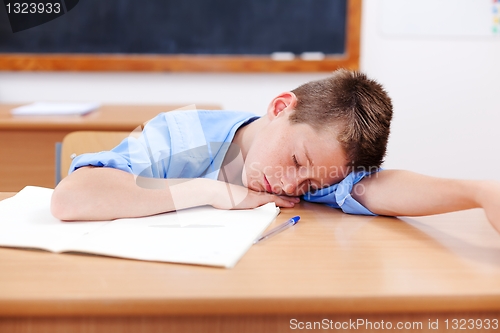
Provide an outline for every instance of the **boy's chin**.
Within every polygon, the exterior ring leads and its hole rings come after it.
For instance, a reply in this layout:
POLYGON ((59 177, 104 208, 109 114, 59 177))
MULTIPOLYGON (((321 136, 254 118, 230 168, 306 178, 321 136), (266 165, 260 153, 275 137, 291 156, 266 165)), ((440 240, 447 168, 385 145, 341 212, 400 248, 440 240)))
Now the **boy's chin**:
POLYGON ((254 183, 254 180, 253 182, 251 178, 249 182, 249 178, 247 174, 243 172, 241 176, 241 185, 254 191, 258 191, 258 189, 256 189, 253 183, 254 183))
POLYGON ((253 182, 248 183, 248 179, 247 181, 246 177, 242 177, 242 185, 247 188, 253 191, 260 192, 263 190, 259 187, 255 185, 257 184, 252 184, 253 182))
POLYGON ((243 186, 253 191, 260 191, 259 189, 254 186, 253 187, 250 183, 250 186, 246 180, 243 180, 242 183, 243 186))

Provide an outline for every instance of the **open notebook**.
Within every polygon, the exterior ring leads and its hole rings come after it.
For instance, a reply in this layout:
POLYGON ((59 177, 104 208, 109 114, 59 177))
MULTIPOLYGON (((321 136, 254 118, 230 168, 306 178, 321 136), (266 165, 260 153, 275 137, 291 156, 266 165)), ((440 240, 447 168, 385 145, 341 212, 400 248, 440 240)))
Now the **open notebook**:
POLYGON ((253 241, 263 232, 279 213, 279 209, 272 203, 250 210, 218 210, 211 207, 200 207, 148 217, 94 222, 62 222, 51 215, 49 207, 52 189, 28 186, 11 198, 0 201, 0 246, 36 248, 56 252, 81 252, 141 260, 170 262, 229 267, 234 266, 250 247, 253 241))

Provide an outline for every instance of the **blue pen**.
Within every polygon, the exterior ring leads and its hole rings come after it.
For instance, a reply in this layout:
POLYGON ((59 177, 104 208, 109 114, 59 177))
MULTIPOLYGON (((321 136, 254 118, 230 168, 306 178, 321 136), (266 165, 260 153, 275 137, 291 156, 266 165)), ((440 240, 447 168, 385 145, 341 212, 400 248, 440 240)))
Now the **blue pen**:
POLYGON ((255 244, 276 234, 294 225, 300 220, 300 216, 295 216, 290 219, 282 224, 274 228, 257 239, 252 243, 255 244))

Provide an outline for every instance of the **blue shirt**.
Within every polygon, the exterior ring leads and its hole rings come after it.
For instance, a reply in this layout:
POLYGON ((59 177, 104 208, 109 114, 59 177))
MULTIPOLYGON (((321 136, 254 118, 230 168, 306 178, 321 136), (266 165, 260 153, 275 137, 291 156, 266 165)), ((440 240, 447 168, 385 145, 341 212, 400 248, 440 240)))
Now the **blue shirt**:
MULTIPOLYGON (((147 123, 141 135, 137 137, 131 135, 110 151, 80 155, 75 158, 70 167, 70 173, 80 167, 86 166, 109 167, 119 169, 139 176, 155 178, 207 178, 216 180, 224 158, 238 128, 258 118, 254 114, 243 112, 194 110, 192 111, 173 111, 160 114, 147 123)), ((351 193, 353 186, 365 176, 368 172, 350 173, 343 181, 329 187, 307 194, 303 198, 308 201, 323 203, 335 208, 341 208, 344 212, 354 214, 375 215, 353 199, 351 193)))

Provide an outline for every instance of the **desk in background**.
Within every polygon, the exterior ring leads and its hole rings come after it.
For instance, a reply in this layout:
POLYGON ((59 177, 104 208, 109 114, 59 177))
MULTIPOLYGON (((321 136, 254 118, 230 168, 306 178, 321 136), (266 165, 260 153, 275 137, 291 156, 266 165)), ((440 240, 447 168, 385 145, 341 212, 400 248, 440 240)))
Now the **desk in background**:
POLYGON ((393 330, 422 332, 429 331, 429 322, 439 321, 439 329, 432 332, 452 332, 453 319, 478 319, 485 327, 486 319, 490 319, 490 333, 500 330, 491 328, 493 318, 500 321, 500 237, 487 222, 482 209, 422 218, 397 218, 352 216, 318 204, 302 203, 292 209, 284 209, 270 228, 297 214, 302 217, 297 225, 263 242, 253 246, 233 269, 138 261, 76 254, 55 254, 42 251, 0 248, 0 332, 172 332, 269 332, 320 331, 291 329, 290 322, 294 318, 299 323, 327 320, 340 323, 362 320, 380 328, 381 323, 413 325, 413 330, 393 330))
MULTIPOLYGON (((9 110, 20 105, 5 105, 0 105, 0 191, 19 191, 27 185, 39 186, 53 188, 55 184, 55 142, 61 142, 66 134, 76 130, 131 131, 161 112, 174 110, 186 106, 182 105, 105 105, 95 111, 83 116, 41 116, 37 117, 29 116, 12 116, 9 110)), ((195 105, 200 109, 220 109, 218 105, 195 105)))

